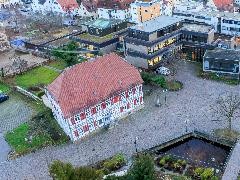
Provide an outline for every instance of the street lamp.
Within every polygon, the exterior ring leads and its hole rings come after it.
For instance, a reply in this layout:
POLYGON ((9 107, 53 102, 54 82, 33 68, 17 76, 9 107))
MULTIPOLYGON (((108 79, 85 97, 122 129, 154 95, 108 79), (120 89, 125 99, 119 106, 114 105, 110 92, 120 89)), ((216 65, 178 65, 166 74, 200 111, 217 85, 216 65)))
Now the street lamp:
POLYGON ((168 90, 166 89, 164 89, 163 92, 165 94, 164 96, 165 106, 166 104, 167 98, 166 94, 168 90))
POLYGON ((185 131, 187 134, 188 130, 188 127, 189 119, 186 119, 185 122, 185 129, 186 127, 185 131))
POLYGON ((135 147, 136 154, 138 154, 137 143, 138 137, 135 137, 134 143, 135 147))

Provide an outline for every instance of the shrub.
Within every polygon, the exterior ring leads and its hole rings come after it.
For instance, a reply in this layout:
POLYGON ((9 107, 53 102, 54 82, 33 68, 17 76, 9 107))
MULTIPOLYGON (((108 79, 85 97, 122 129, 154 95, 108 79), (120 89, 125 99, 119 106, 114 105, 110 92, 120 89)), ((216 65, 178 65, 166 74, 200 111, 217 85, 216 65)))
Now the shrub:
POLYGON ((95 180, 100 179, 100 176, 94 168, 88 167, 77 167, 79 168, 75 168, 75 170, 73 172, 72 180, 95 180))
POLYGON ((162 76, 156 76, 152 78, 152 82, 157 85, 161 87, 166 88, 166 81, 164 77, 162 76))
POLYGON ((40 98, 46 93, 43 91, 39 91, 41 92, 37 92, 37 96, 40 98))
POLYGON ((161 166, 164 166, 166 163, 166 159, 165 158, 161 158, 159 162, 160 167, 161 166))
POLYGON ((54 118, 50 109, 47 109, 42 112, 38 113, 37 115, 33 117, 29 123, 30 129, 30 135, 32 135, 47 134, 50 136, 54 143, 59 143, 68 141, 69 139, 67 136, 60 127, 57 122, 54 118))
POLYGON ((50 175, 54 178, 52 179, 61 180, 67 180, 72 178, 74 169, 73 166, 69 163, 64 163, 58 160, 56 161, 54 161, 50 168, 49 173, 50 171, 50 175))
POLYGON ((122 154, 118 154, 114 156, 111 159, 107 160, 103 163, 103 167, 105 171, 107 170, 111 172, 112 171, 118 170, 120 168, 126 163, 124 156, 122 154))
POLYGON ((96 180, 101 179, 102 176, 93 168, 89 167, 79 167, 75 168, 69 163, 64 163, 58 160, 59 161, 54 161, 49 170, 51 176, 56 180, 96 180))
POLYGON ((194 171, 194 173, 196 176, 200 176, 204 171, 204 168, 200 167, 198 169, 197 167, 194 171))
POLYGON ((154 74, 149 73, 145 72, 142 72, 141 75, 142 78, 145 83, 151 83, 152 81, 153 76, 154 78, 154 74))
POLYGON ((134 160, 132 168, 130 170, 130 176, 135 180, 154 180, 155 178, 154 164, 153 160, 151 156, 147 154, 148 155, 140 155, 134 160))
POLYGON ((213 177, 214 175, 214 173, 212 169, 210 168, 206 168, 200 176, 202 180, 207 180, 213 177))

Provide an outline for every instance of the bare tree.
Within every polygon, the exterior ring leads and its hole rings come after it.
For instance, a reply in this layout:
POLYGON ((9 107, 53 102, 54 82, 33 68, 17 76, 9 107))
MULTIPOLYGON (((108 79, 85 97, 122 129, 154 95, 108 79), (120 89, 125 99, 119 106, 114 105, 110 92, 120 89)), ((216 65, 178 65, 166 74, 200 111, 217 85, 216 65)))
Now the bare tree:
POLYGON ((232 129, 232 121, 240 117, 240 96, 232 93, 228 94, 230 95, 224 96, 219 96, 216 103, 212 108, 215 113, 214 115, 216 115, 217 119, 216 121, 220 121, 223 120, 227 121, 228 125, 228 129, 230 133, 232 129))
POLYGON ((28 62, 25 60, 19 57, 15 57, 11 66, 13 67, 11 68, 17 72, 21 73, 20 74, 24 71, 25 71, 25 70, 28 66, 28 62))

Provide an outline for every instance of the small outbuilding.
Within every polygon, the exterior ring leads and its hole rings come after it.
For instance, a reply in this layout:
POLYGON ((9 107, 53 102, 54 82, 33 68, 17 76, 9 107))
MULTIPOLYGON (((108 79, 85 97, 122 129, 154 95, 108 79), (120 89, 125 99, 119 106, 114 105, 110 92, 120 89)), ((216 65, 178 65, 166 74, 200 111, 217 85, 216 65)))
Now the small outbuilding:
POLYGON ((204 56, 203 61, 203 71, 208 72, 213 72, 230 75, 234 77, 239 78, 240 73, 239 69, 240 65, 240 51, 233 50, 229 49, 216 49, 212 50, 207 50, 204 56))

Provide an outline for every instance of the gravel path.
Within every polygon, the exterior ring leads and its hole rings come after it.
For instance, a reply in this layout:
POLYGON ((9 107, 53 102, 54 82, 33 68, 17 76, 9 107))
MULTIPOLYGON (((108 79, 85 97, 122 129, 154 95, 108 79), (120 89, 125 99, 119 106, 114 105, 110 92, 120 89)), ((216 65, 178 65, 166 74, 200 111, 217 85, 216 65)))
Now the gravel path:
MULTIPOLYGON (((50 179, 48 172, 48 165, 55 159, 59 159, 66 162, 70 162, 75 165, 84 165, 112 156, 118 152, 122 152, 129 157, 135 150, 134 143, 135 137, 138 137, 137 145, 139 150, 147 149, 179 136, 185 133, 186 127, 185 119, 188 119, 188 130, 190 131, 196 128, 202 131, 209 132, 215 128, 226 127, 225 122, 220 122, 212 121, 212 112, 209 107, 214 103, 219 95, 228 92, 240 93, 240 86, 231 86, 216 82, 199 79, 193 75, 194 65, 182 62, 178 64, 179 72, 176 78, 184 83, 184 89, 178 92, 167 92, 167 104, 160 107, 155 107, 156 94, 160 95, 161 100, 163 103, 164 96, 160 89, 154 90, 152 95, 145 97, 145 108, 125 119, 120 121, 116 127, 107 131, 103 131, 95 135, 87 137, 84 141, 79 142, 56 147, 50 147, 11 161, 0 164, 0 173, 2 179, 50 179)), ((234 122, 234 128, 239 129, 239 123, 234 122)))
POLYGON ((8 156, 8 154, 10 151, 11 150, 7 142, 5 141, 4 136, 1 132, 0 135, 0 162, 6 161, 8 156))

